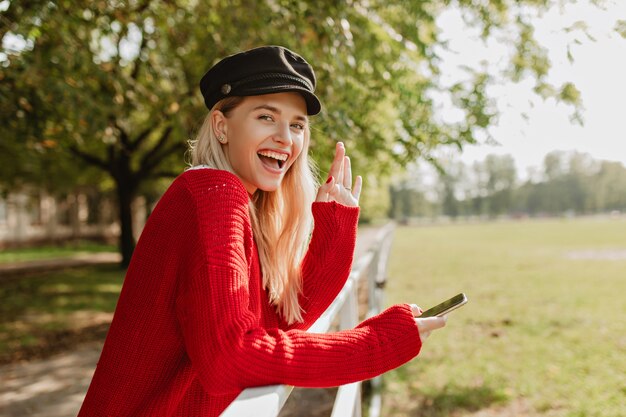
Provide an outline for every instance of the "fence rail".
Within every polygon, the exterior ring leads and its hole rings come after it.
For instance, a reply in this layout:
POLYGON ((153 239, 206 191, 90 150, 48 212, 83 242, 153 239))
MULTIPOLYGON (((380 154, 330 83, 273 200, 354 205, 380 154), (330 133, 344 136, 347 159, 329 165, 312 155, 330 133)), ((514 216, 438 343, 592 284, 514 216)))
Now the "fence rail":
MULTIPOLYGON (((374 243, 365 254, 356 260, 345 285, 334 301, 308 331, 315 333, 324 333, 329 331, 333 323, 338 319, 340 329, 352 328, 359 323, 359 315, 358 284, 363 278, 367 279, 368 295, 368 303, 367 316, 370 317, 379 313, 383 305, 383 288, 385 283, 388 258, 393 236, 393 225, 389 224, 380 230, 374 243)), ((222 417, 276 417, 284 405, 294 387, 286 385, 272 385, 260 387, 245 389, 226 410, 222 413, 222 417)), ((361 382, 339 386, 333 408, 332 417, 361 417, 361 382)), ((380 417, 381 400, 380 395, 381 376, 371 380, 372 388, 372 394, 369 411, 369 417, 380 417)))

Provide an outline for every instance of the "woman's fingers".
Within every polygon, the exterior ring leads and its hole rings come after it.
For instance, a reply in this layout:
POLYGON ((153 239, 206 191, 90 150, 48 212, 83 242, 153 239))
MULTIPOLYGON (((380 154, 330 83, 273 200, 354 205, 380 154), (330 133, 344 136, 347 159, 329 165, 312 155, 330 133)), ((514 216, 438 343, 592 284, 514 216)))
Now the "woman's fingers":
POLYGON ((331 174, 328 178, 325 184, 324 184, 319 187, 315 201, 318 202, 325 202, 329 201, 329 193, 335 188, 335 179, 331 174))
POLYGON ((357 176, 355 182, 352 192, 353 197, 358 201, 359 200, 362 188, 362 178, 361 176, 357 176))
POLYGON ((411 310, 413 314, 414 317, 419 317, 423 312, 423 310, 418 305, 414 304, 410 304, 411 310))
POLYGON ((329 173, 329 177, 331 176, 335 178, 335 183, 343 184, 343 169, 345 153, 345 148, 343 142, 338 142, 336 146, 334 159, 331 165, 329 173))
POLYGON ((345 147, 342 142, 338 142, 335 151, 335 155, 330 167, 328 181, 319 188, 316 198, 316 202, 322 202, 335 201, 350 206, 358 206, 358 203, 362 189, 363 181, 361 176, 357 176, 353 185, 352 182, 352 172, 350 159, 346 154, 345 147))
POLYGON ((430 331, 435 330, 441 328, 445 326, 447 320, 447 316, 438 317, 434 317, 418 318, 415 319, 418 324, 418 328, 420 328, 426 331, 430 331))
POLYGON ((343 161, 343 178, 342 183, 344 188, 351 192, 352 190, 352 179, 351 162, 349 157, 348 156, 344 156, 343 161))
POLYGON ((441 316, 443 317, 438 317, 416 318, 414 319, 417 325, 420 335, 420 339, 423 341, 429 336, 431 332, 437 329, 441 328, 445 326, 447 320, 447 316, 441 316))

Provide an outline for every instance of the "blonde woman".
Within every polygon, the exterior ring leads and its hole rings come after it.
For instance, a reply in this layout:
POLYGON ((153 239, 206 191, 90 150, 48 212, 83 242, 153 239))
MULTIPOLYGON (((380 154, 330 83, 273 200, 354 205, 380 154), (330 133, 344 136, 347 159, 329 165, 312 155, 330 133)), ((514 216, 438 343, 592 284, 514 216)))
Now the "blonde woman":
POLYGON ((334 386, 371 378, 405 363, 417 355, 428 332, 445 325, 445 318, 416 318, 422 311, 407 304, 395 305, 350 330, 318 335, 305 332, 332 302, 344 284, 351 268, 356 234, 362 177, 352 178, 350 162, 342 143, 338 143, 326 183, 318 187, 307 153, 310 140, 309 117, 320 112, 321 104, 314 94, 315 78, 312 68, 301 56, 281 46, 267 46, 231 55, 214 65, 201 80, 200 89, 210 111, 192 147, 192 167, 177 178, 160 200, 144 228, 126 276, 115 314, 95 373, 79 416, 218 416, 242 390, 249 387, 282 383, 306 387, 334 386))

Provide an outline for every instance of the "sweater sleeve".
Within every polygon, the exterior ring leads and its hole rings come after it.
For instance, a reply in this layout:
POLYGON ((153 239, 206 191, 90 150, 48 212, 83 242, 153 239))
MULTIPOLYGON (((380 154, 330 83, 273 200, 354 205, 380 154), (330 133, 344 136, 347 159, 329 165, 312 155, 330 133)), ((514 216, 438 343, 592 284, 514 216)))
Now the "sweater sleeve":
POLYGON ((346 282, 352 267, 357 231, 359 208, 345 206, 335 202, 315 202, 312 207, 314 222, 314 228, 307 252, 302 262, 302 292, 299 298, 299 304, 303 311, 304 322, 287 325, 281 321, 281 327, 285 329, 307 329, 315 322, 334 300, 346 282))
POLYGON ((233 187, 221 187, 219 197, 208 191, 198 198, 195 209, 198 213, 200 234, 209 237, 200 241, 204 255, 203 260, 187 269, 187 275, 181 278, 176 301, 176 310, 186 350, 201 382, 207 391, 215 393, 236 393, 248 387, 282 383, 308 387, 334 386, 373 377, 403 364, 418 354, 421 347, 418 330, 408 305, 396 305, 362 323, 354 329, 324 334, 315 334, 295 329, 286 331, 276 328, 264 328, 257 317, 249 308, 249 278, 246 259, 248 255, 243 243, 250 238, 247 220, 247 196, 244 190, 240 192, 233 187))

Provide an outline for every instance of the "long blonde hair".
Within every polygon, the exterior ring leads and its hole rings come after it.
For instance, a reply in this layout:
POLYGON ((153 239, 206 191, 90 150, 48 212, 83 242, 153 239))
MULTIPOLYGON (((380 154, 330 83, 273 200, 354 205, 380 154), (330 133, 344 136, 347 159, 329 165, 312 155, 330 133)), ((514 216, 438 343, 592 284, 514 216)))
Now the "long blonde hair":
MULTIPOLYGON (((308 150, 310 142, 310 132, 307 127, 302 152, 284 176, 282 183, 276 191, 270 192, 257 189, 249 203, 249 210, 254 237, 257 244, 263 278, 263 287, 268 290, 270 302, 288 324, 303 321, 301 309, 298 298, 302 288, 301 270, 300 266, 306 251, 308 240, 313 226, 311 208, 318 185, 315 174, 317 170, 314 164, 308 159, 308 150)), ((244 97, 229 97, 218 102, 205 118, 195 140, 190 141, 191 166, 204 164, 216 169, 235 173, 213 131, 211 113, 219 109, 227 118, 231 111, 243 101, 244 97)))

